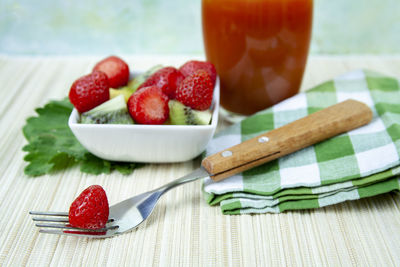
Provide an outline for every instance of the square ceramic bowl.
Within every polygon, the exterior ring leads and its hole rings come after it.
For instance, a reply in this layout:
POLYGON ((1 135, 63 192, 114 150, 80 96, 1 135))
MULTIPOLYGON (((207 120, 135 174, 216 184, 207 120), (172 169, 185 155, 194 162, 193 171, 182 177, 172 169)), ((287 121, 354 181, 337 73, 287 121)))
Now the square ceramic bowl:
POLYGON ((74 108, 68 122, 70 128, 77 139, 88 151, 100 158, 113 161, 132 162, 164 163, 179 162, 190 160, 196 157, 202 153, 213 136, 218 122, 219 102, 219 82, 217 78, 217 82, 214 90, 212 108, 212 117, 211 124, 207 125, 142 125, 136 124, 132 125, 100 124, 82 124, 78 123, 80 114, 74 108))

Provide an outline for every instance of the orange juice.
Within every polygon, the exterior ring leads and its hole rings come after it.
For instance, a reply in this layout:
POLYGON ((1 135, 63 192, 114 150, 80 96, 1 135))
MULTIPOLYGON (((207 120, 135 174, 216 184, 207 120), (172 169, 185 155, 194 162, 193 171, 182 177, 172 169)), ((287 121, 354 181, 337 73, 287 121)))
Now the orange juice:
POLYGON ((205 49, 207 60, 214 64, 220 77, 221 97, 221 105, 229 111, 241 114, 248 115, 266 108, 287 98, 297 93, 300 87, 307 59, 311 34, 313 0, 202 0, 202 12, 203 34, 205 49))

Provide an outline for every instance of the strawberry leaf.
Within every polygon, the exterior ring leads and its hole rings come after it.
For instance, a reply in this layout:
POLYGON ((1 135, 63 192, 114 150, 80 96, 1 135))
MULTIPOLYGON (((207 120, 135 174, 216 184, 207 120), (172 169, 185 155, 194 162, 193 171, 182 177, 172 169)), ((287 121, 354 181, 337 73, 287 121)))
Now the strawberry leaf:
POLYGON ((86 150, 75 137, 68 126, 68 120, 73 107, 68 98, 57 101, 51 101, 43 107, 36 109, 38 115, 27 119, 26 124, 23 128, 23 133, 28 143, 22 150, 28 152, 23 159, 29 163, 24 170, 25 174, 29 176, 38 176, 53 173, 73 166, 75 163, 80 164, 80 170, 83 172, 93 174, 109 173, 116 169, 123 174, 130 174, 137 165, 134 163, 128 163, 112 162, 98 158, 86 150))

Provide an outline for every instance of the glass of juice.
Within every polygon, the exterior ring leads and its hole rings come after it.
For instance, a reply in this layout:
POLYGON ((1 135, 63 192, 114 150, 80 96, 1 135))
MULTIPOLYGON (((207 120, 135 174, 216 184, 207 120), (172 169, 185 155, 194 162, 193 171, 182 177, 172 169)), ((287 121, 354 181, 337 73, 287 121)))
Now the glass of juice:
POLYGON ((307 59, 311 35, 312 21, 313 0, 202 0, 202 16, 203 36, 207 60, 215 65, 220 79, 221 101, 222 107, 233 114, 249 115, 273 105, 295 94, 299 91, 307 59))

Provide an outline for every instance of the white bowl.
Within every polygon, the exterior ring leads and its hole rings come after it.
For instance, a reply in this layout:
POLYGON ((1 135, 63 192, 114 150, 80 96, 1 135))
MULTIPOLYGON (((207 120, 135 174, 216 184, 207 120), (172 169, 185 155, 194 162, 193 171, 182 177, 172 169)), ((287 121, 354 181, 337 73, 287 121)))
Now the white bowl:
POLYGON ((99 124, 82 124, 78 123, 80 114, 74 108, 69 118, 68 124, 73 133, 80 143, 90 152, 100 158, 113 161, 134 162, 164 163, 171 162, 180 162, 190 160, 196 157, 202 153, 213 136, 218 122, 219 102, 219 82, 217 78, 217 82, 214 91, 212 109, 212 120, 210 125, 141 125, 137 124, 133 125, 99 124))

